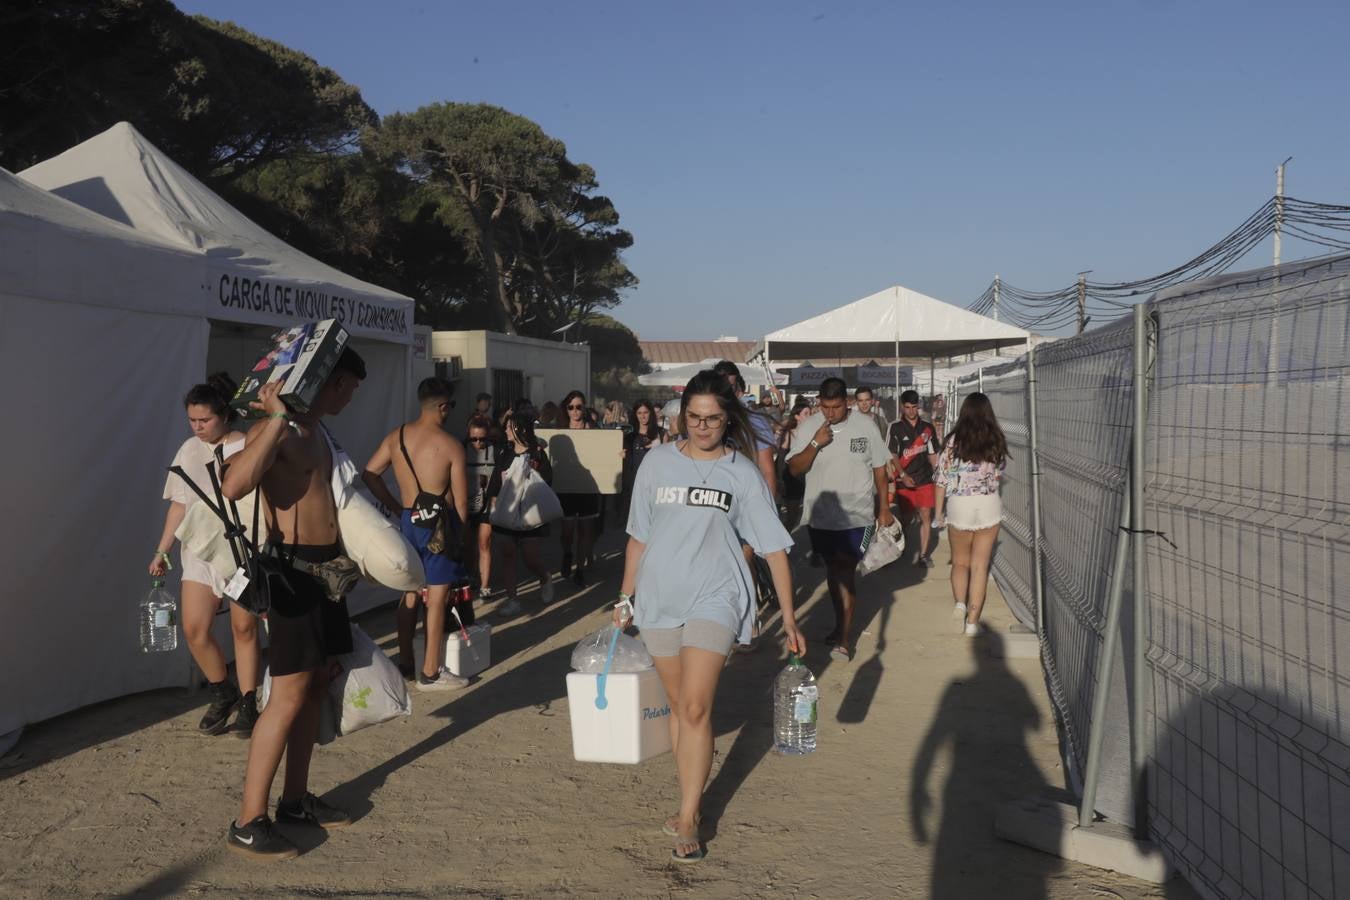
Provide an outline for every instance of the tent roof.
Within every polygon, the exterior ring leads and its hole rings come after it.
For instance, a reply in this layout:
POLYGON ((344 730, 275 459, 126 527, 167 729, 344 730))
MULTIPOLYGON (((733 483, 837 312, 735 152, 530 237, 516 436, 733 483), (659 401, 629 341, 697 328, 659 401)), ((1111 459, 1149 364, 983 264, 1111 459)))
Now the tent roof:
POLYGON ((966 310, 900 286, 894 286, 864 298, 778 330, 765 336, 770 360, 829 359, 841 355, 894 359, 898 339, 900 356, 946 356, 998 347, 1024 345, 1031 334, 1027 331, 966 310))
POLYGON ((210 280, 201 314, 214 318, 271 324, 337 316, 351 333, 409 344, 413 327, 413 300, 386 289, 354 278, 294 248, 250 220, 152 144, 125 121, 52 158, 19 173, 21 177, 75 203, 159 240, 206 255, 210 280))
POLYGON ((200 295, 206 274, 202 257, 117 223, 52 194, 0 168, 0 293, 21 297, 159 312, 193 314, 180 301, 200 295))

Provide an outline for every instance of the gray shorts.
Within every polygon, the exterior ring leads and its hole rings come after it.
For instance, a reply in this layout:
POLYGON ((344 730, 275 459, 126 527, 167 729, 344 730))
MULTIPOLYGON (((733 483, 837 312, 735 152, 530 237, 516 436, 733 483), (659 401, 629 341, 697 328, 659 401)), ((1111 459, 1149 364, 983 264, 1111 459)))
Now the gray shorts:
POLYGON ((652 657, 679 657, 681 647, 695 647, 725 656, 729 655, 736 635, 723 625, 704 619, 692 619, 683 626, 669 629, 649 628, 640 630, 640 635, 652 657))

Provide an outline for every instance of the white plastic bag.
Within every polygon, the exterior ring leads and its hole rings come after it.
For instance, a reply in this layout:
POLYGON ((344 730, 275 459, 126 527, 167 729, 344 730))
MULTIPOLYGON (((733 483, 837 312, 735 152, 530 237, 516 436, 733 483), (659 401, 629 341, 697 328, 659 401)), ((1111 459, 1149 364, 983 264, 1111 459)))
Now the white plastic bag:
MULTIPOLYGON (((616 627, 611 624, 584 638, 574 649, 571 662, 573 669, 581 673, 598 674, 607 670, 605 666, 616 627)), ((607 671, 611 673, 630 673, 643 671, 653 667, 653 661, 644 644, 638 639, 620 632, 614 646, 613 659, 607 671)))
MULTIPOLYGON (((319 725, 316 743, 320 745, 330 744, 337 736, 337 725, 335 712, 333 706, 329 701, 321 704, 319 725)), ((268 666, 264 672, 263 682, 257 693, 257 706, 260 713, 265 709, 270 695, 272 684, 272 677, 268 666)))
POLYGON ((864 555, 857 568, 857 575, 863 576, 876 571, 896 561, 903 555, 905 544, 902 525, 897 521, 889 528, 876 526, 871 540, 867 545, 864 555))
POLYGON ((531 530, 562 518, 563 513, 559 499, 552 489, 532 467, 527 453, 516 457, 503 474, 501 488, 490 516, 491 524, 517 531, 531 530))
POLYGON ((330 683, 329 692, 338 713, 338 734, 345 736, 366 727, 384 722, 399 716, 411 716, 412 705, 405 682, 397 667, 360 627, 351 625, 353 652, 336 657, 341 670, 330 683))

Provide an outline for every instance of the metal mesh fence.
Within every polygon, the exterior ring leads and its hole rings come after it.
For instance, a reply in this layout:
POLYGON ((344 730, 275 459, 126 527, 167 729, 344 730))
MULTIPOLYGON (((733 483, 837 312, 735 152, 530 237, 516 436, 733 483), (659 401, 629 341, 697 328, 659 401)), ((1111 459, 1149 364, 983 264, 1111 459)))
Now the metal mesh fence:
POLYGON ((1007 438, 1009 457, 1001 488, 1004 516, 998 547, 990 571, 1016 617, 1025 626, 1034 628, 1036 624, 1036 604, 1032 574, 1034 570, 1031 489, 1031 455, 1027 400, 1027 371, 1024 359, 995 369, 984 370, 982 377, 983 390, 989 396, 1007 438))
POLYGON ((1223 897, 1350 897, 1350 763, 1346 718, 1350 708, 1350 440, 1345 432, 1350 406, 1346 381, 1350 326, 1350 258, 1305 267, 1255 273, 1157 299, 1158 343, 1147 433, 1146 525, 1168 536, 1148 541, 1148 665, 1152 678, 1149 784, 1150 831, 1201 890, 1223 897))
MULTIPOLYGON (((1135 809, 1129 750, 1132 707, 1142 703, 1145 820, 1152 840, 1202 894, 1215 897, 1350 897, 1350 591, 1341 585, 1350 577, 1350 256, 1231 276, 1167 292, 1150 301, 1154 350, 1145 428, 1144 518, 1146 565, 1143 695, 1134 692, 1134 591, 1125 566, 1122 645, 1103 722, 1092 722, 1092 694, 1100 673, 1104 619, 1128 482, 1133 396, 1132 323, 1123 322, 1037 349, 1035 370, 1044 601, 1042 656, 1047 682, 1062 727, 1066 769, 1081 792, 1090 729, 1103 729, 1103 758, 1095 810, 1128 823, 1135 809)), ((1025 360, 981 378, 1015 453, 1004 492, 1006 517, 992 571, 1019 620, 1035 609, 1031 508, 1016 450, 1029 439, 1025 360)), ((981 380, 961 383, 957 402, 981 380)))

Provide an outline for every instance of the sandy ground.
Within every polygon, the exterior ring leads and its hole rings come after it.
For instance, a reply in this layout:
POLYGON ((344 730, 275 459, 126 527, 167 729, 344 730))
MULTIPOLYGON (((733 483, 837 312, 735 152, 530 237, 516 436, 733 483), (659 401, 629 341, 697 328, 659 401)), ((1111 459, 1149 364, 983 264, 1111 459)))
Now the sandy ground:
MULTIPOLYGON (((352 828, 333 833, 289 831, 305 852, 295 861, 259 865, 225 851, 224 830, 237 809, 246 743, 231 736, 203 737, 194 730, 207 695, 172 689, 119 699, 32 727, 0 764, 0 896, 608 897, 1192 897, 1180 881, 1158 888, 1001 841, 992 834, 993 809, 1003 801, 1063 785, 1053 722, 1037 661, 994 658, 985 639, 966 640, 951 617, 945 545, 930 572, 899 563, 864 581, 859 649, 852 663, 832 662, 818 641, 807 658, 821 682, 819 750, 806 758, 772 753, 769 688, 784 659, 776 639, 753 655, 733 657, 722 680, 714 714, 717 756, 703 811, 708 858, 698 865, 674 865, 659 824, 678 804, 672 757, 667 754, 635 767, 574 762, 564 679, 574 643, 605 622, 619 578, 621 534, 609 532, 600 543, 599 582, 578 591, 567 584, 547 610, 527 591, 528 616, 494 624, 493 664, 471 688, 459 694, 415 694, 413 716, 363 731, 316 751, 311 787, 360 817, 352 828)), ((821 571, 798 561, 793 568, 807 637, 828 632, 832 618, 821 571)), ((361 625, 393 654, 393 615, 388 606, 360 618, 361 625)), ((1011 617, 994 586, 986 622, 993 632, 1007 631, 1011 617)))

